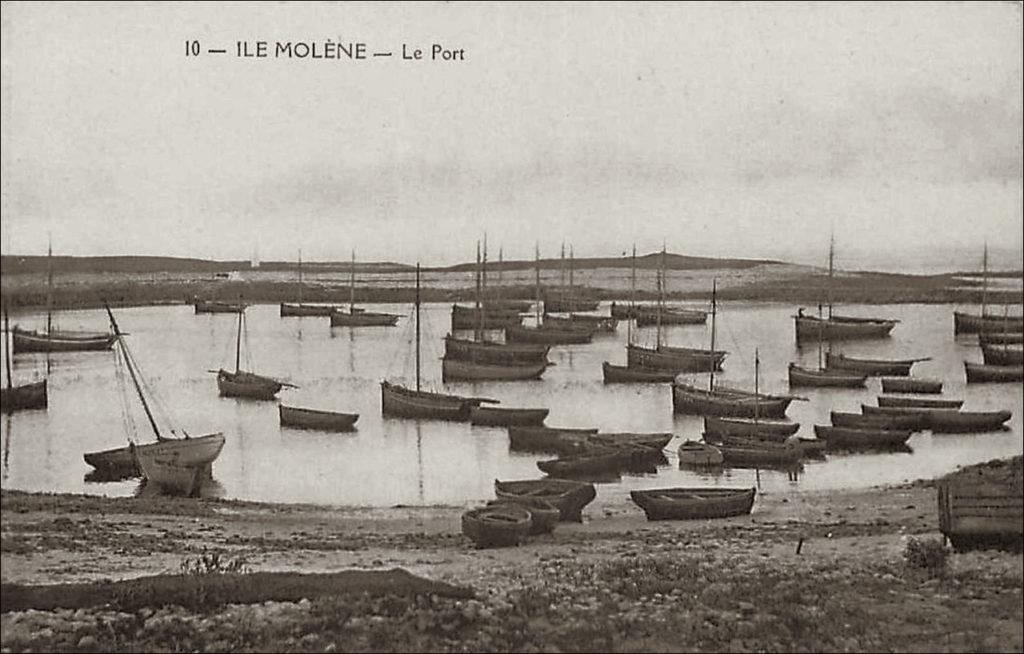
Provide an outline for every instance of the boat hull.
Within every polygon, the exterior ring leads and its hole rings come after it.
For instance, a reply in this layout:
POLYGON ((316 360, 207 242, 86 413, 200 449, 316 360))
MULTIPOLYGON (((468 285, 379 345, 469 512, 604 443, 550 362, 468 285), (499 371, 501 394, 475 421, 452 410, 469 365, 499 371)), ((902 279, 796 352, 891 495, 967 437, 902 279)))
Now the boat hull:
POLYGON ((335 307, 328 305, 298 304, 280 303, 280 317, 299 317, 310 316, 323 317, 330 316, 335 307))
POLYGON ((934 380, 907 378, 884 378, 880 380, 883 393, 906 393, 929 394, 941 394, 944 383, 940 380, 934 380))
POLYGON ((828 369, 822 370, 814 370, 802 368, 791 363, 788 369, 789 383, 790 387, 829 387, 852 388, 863 388, 866 383, 867 376, 862 374, 828 369))
POLYGON ((704 432, 729 436, 776 436, 781 440, 799 431, 800 423, 765 420, 733 419, 708 416, 704 418, 704 432))
POLYGON ((999 366, 979 364, 965 362, 965 371, 967 383, 996 383, 1017 382, 1024 381, 1024 366, 999 366))
POLYGON ((613 365, 608 362, 603 362, 602 367, 603 379, 605 383, 670 383, 675 380, 676 373, 670 370, 652 369, 613 365))
POLYGON ((771 441, 756 441, 747 438, 725 437, 723 442, 715 446, 722 452, 725 465, 760 466, 794 466, 799 464, 802 454, 801 449, 789 443, 779 443, 771 441))
POLYGON ((233 373, 223 370, 218 371, 217 382, 220 395, 226 397, 237 397, 264 400, 273 400, 278 392, 282 389, 283 385, 275 380, 250 373, 244 372, 233 373))
POLYGON ((642 311, 638 310, 635 314, 636 323, 637 327, 656 326, 660 322, 661 326, 680 325, 705 324, 707 320, 707 312, 701 311, 679 310, 665 310, 661 313, 660 320, 656 311, 644 310, 642 311))
POLYGON ((399 315, 377 312, 369 312, 357 311, 353 313, 340 310, 335 310, 330 313, 331 327, 362 327, 385 326, 394 326, 399 319, 399 315))
POLYGON ((799 315, 794 317, 797 342, 831 341, 886 338, 890 336, 892 329, 896 326, 896 321, 891 320, 859 319, 836 317, 830 319, 799 315))
POLYGON ((236 303, 213 301, 196 301, 193 305, 195 314, 206 313, 242 313, 245 309, 245 305, 236 303))
POLYGON ((442 362, 442 381, 519 381, 540 379, 549 364, 545 362, 539 363, 505 364, 491 364, 444 358, 442 362))
POLYGON ((986 365, 1009 366, 1019 366, 1024 365, 1024 348, 1019 346, 1007 345, 993 345, 987 344, 981 346, 984 362, 986 365))
POLYGON ((861 359, 850 357, 840 354, 826 353, 826 368, 840 371, 853 371, 871 376, 897 376, 904 377, 909 375, 912 366, 918 360, 879 360, 861 359))
POLYGON ((598 301, 585 300, 577 298, 569 298, 545 297, 544 304, 544 311, 554 313, 565 313, 595 311, 600 306, 598 301))
POLYGON ((332 412, 279 405, 279 418, 281 426, 322 431, 352 431, 360 415, 336 412, 332 412))
POLYGON ((464 360, 481 363, 499 364, 520 363, 547 363, 548 359, 549 347, 542 345, 482 342, 457 338, 448 334, 445 338, 445 358, 464 360))
POLYGON ((459 421, 468 421, 470 408, 480 404, 472 399, 424 391, 417 391, 383 381, 381 385, 382 399, 382 415, 389 417, 459 421))
POLYGON ((21 410, 45 409, 48 404, 48 392, 47 379, 42 381, 13 387, 0 389, 0 412, 11 413, 21 410))
POLYGON ((505 326, 505 333, 506 341, 513 343, 531 343, 553 345, 582 344, 591 343, 594 334, 588 330, 546 328, 542 326, 533 328, 518 326, 505 326))
POLYGON ((619 449, 587 447, 582 454, 556 459, 537 462, 537 467, 543 472, 553 477, 573 477, 619 471, 631 462, 632 454, 619 449))
POLYGON ((926 427, 936 433, 963 433, 997 431, 1006 430, 1005 424, 1012 416, 1011 411, 979 412, 966 412, 955 409, 943 409, 908 407, 877 407, 861 404, 862 412, 867 415, 916 415, 921 417, 926 427))
POLYGON ((461 521, 462 532, 473 541, 478 548, 509 547, 518 545, 526 540, 531 526, 531 514, 526 508, 510 503, 504 503, 469 511, 463 514, 461 521))
POLYGON ((155 484, 165 492, 193 496, 198 494, 203 481, 209 478, 213 461, 219 456, 225 442, 223 434, 217 433, 195 438, 173 439, 132 447, 140 470, 150 484, 155 484))
POLYGON ((677 453, 680 465, 702 467, 721 466, 724 462, 724 458, 720 450, 712 445, 696 441, 686 441, 679 446, 677 453))
POLYGON ((503 504, 511 504, 526 509, 530 514, 530 521, 529 535, 539 535, 553 532, 560 518, 560 512, 558 508, 548 501, 534 498, 518 498, 514 499, 502 498, 489 501, 487 506, 493 506, 503 504))
POLYGON ((504 481, 495 480, 495 494, 500 499, 538 498, 548 501, 560 510, 560 521, 582 522, 582 509, 596 497, 596 490, 593 484, 579 481, 552 479, 540 479, 542 480, 504 481))
POLYGON ((918 415, 865 415, 853 413, 831 411, 830 415, 832 426, 863 429, 909 429, 915 431, 925 429, 928 421, 922 416, 918 415))
POLYGON ((883 407, 913 407, 943 409, 959 409, 963 404, 963 400, 955 400, 924 398, 891 396, 881 395, 877 397, 878 406, 883 407))
POLYGON ((597 429, 562 429, 543 427, 512 426, 508 429, 510 449, 517 451, 539 452, 559 454, 574 454, 581 453, 587 446, 589 436, 597 433, 597 429))
POLYGON ((674 488, 631 491, 630 497, 645 513, 648 520, 676 520, 725 518, 749 514, 752 509, 757 489, 727 489, 710 487, 708 488, 674 488))
POLYGON ((519 326, 522 321, 520 314, 514 310, 480 310, 474 307, 466 307, 459 305, 453 305, 451 313, 451 329, 456 330, 474 330, 482 328, 486 330, 501 329, 510 326, 519 326))
POLYGON ((636 345, 627 345, 627 366, 631 368, 640 368, 670 370, 678 373, 687 372, 710 372, 722 370, 722 364, 727 353, 723 351, 713 351, 690 348, 675 348, 663 346, 656 348, 652 348, 636 345))
POLYGON ((51 334, 33 331, 25 331, 15 327, 11 332, 13 353, 31 352, 103 351, 111 349, 116 339, 114 334, 103 334, 84 336, 63 335, 57 331, 51 334))
POLYGON ((523 409, 481 406, 470 408, 469 417, 471 424, 487 426, 541 426, 549 413, 549 409, 523 409))
POLYGON ((784 418, 792 398, 784 397, 763 396, 756 401, 752 394, 742 395, 731 392, 707 391, 683 384, 674 384, 672 388, 673 409, 675 413, 721 417, 757 418, 784 418))
POLYGON ((969 333, 1019 333, 1024 332, 1024 319, 1018 316, 1008 317, 1001 317, 993 315, 984 316, 958 312, 954 312, 954 334, 969 333))
POLYGON ((904 430, 869 428, 854 428, 833 426, 815 425, 814 429, 816 437, 826 442, 829 448, 862 449, 884 449, 897 448, 905 445, 912 433, 911 430, 904 430))

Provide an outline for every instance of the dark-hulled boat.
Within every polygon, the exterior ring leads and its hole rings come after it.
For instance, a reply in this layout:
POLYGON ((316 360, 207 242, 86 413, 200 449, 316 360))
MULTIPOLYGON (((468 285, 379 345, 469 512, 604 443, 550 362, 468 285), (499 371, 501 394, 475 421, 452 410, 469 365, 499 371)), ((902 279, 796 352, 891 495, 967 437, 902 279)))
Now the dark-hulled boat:
POLYGON ((1000 383, 1024 381, 1024 365, 1012 366, 999 366, 974 363, 965 361, 964 363, 967 383, 1000 383))
POLYGON ((940 399, 879 395, 877 399, 878 406, 883 407, 912 407, 946 409, 958 409, 963 405, 963 400, 955 399, 940 399))
POLYGON ((801 450, 790 442, 778 442, 742 437, 723 437, 721 443, 716 445, 723 455, 725 465, 743 465, 790 466, 798 464, 802 456, 801 450))
POLYGON ((282 303, 280 305, 280 317, 329 317, 336 307, 330 305, 293 303, 282 303))
POLYGON ((1000 431, 1005 429, 1004 423, 1012 417, 1012 413, 1008 411, 980 412, 968 412, 955 409, 942 409, 911 407, 877 407, 861 404, 862 412, 867 415, 915 415, 922 416, 927 428, 937 433, 961 433, 995 431, 1000 431))
POLYGON ((53 330, 46 332, 24 330, 15 325, 11 331, 14 352, 57 352, 80 351, 93 351, 110 350, 116 338, 110 333, 62 331, 53 330))
POLYGON ((505 364, 512 363, 546 363, 550 348, 546 345, 507 343, 500 343, 459 338, 448 334, 445 338, 445 357, 481 363, 505 364))
POLYGON ((546 500, 558 508, 560 512, 560 520, 582 522, 582 509, 596 497, 596 490, 593 484, 585 482, 549 478, 536 480, 506 481, 495 480, 495 493, 498 498, 515 500, 525 498, 534 498, 546 500))
POLYGON ((680 444, 677 453, 680 466, 689 466, 704 467, 721 466, 724 462, 724 458, 719 449, 707 443, 699 441, 688 440, 680 444))
POLYGON ((217 373, 217 382, 219 394, 225 397, 237 397, 262 400, 273 400, 278 392, 286 385, 278 380, 253 373, 239 370, 233 372, 221 369, 217 373))
POLYGON ((470 361, 460 359, 444 358, 442 362, 442 381, 515 381, 539 379, 550 364, 546 362, 533 363, 529 362, 521 363, 517 362, 509 363, 486 363, 470 361))
POLYGON ((982 344, 981 348, 983 356, 983 360, 986 365, 1009 366, 1017 366, 1024 365, 1024 347, 1015 345, 1010 345, 982 344))
POLYGON ((857 318, 853 317, 833 315, 828 318, 820 318, 813 316, 805 315, 801 312, 794 316, 797 344, 814 340, 830 341, 883 338, 888 337, 898 321, 885 319, 857 318))
POLYGON ((392 417, 457 421, 468 421, 470 410, 473 406, 478 406, 484 401, 481 399, 412 389, 385 381, 381 381, 382 413, 385 417, 392 417))
POLYGON ((981 332, 978 334, 979 344, 983 345, 990 344, 1019 344, 1024 343, 1024 333, 1018 332, 981 332))
POLYGON ((202 300, 196 299, 193 303, 195 313, 240 313, 245 310, 246 305, 239 302, 233 302, 209 300, 202 300))
POLYGON ((659 323, 664 326, 677 325, 706 324, 708 312, 700 310, 693 310, 663 307, 659 318, 656 310, 639 310, 634 313, 637 327, 653 326, 659 323))
POLYGON ((866 359, 850 357, 842 354, 834 354, 830 352, 826 354, 826 367, 830 369, 859 372, 872 376, 909 376, 911 367, 915 363, 930 360, 928 357, 924 358, 898 360, 866 359))
POLYGON ((462 531, 480 548, 516 546, 525 541, 531 526, 531 514, 526 508, 510 503, 504 503, 465 512, 461 519, 462 531))
POLYGON ((564 316, 556 316, 551 314, 547 314, 544 319, 545 322, 556 328, 589 330, 595 333, 614 333, 617 328, 618 319, 608 316, 603 316, 575 313, 564 316))
POLYGON ((758 436, 763 437, 767 435, 778 436, 781 440, 799 431, 800 424, 786 421, 758 419, 729 418, 706 416, 704 420, 704 429, 706 433, 733 436, 758 436))
POLYGON ((590 343, 593 338, 593 332, 589 329, 562 329, 543 324, 532 327, 521 326, 517 325, 511 326, 504 326, 506 342, 515 343, 529 343, 551 345, 576 344, 583 344, 590 343))
POLYGON ((866 415, 853 413, 832 411, 830 415, 832 424, 838 427, 845 427, 861 429, 900 429, 921 430, 927 428, 927 420, 925 416, 919 414, 903 415, 866 415))
POLYGON ((480 304, 488 311, 514 311, 520 313, 528 313, 533 305, 532 301, 527 300, 501 299, 493 298, 491 299, 483 299, 480 304))
POLYGON ((814 430, 817 438, 826 441, 829 448, 862 449, 886 449, 904 446, 913 432, 908 429, 904 430, 871 428, 856 428, 833 426, 815 425, 814 430))
POLYGON ((582 453, 563 457, 558 459, 539 461, 536 466, 543 472, 553 477, 576 477, 615 471, 619 470, 631 462, 633 452, 628 453, 619 448, 597 447, 588 445, 582 453))
POLYGON ((399 319, 399 315, 381 312, 373 312, 351 307, 348 311, 336 308, 329 313, 331 327, 363 327, 386 326, 394 326, 399 319))
POLYGON ((294 428, 327 431, 351 431, 359 417, 359 414, 351 414, 279 405, 279 417, 281 425, 294 428))
POLYGON ((549 413, 549 409, 535 409, 509 408, 489 406, 476 406, 470 408, 469 419, 471 424, 491 426, 541 426, 549 413))
POLYGON ((698 388, 692 385, 675 382, 672 386, 673 409, 675 413, 706 416, 752 418, 759 417, 779 419, 784 418, 789 405, 794 398, 791 396, 759 395, 731 389, 716 388, 710 391, 698 388))
POLYGON ((542 452, 560 454, 568 454, 581 453, 586 449, 589 436, 597 433, 599 429, 575 429, 521 426, 510 426, 508 430, 509 436, 510 449, 519 451, 542 452))
POLYGON ((605 383, 670 383, 674 380, 677 373, 671 370, 624 366, 619 366, 603 361, 602 367, 603 379, 605 383))
POLYGON ((501 498, 489 501, 487 506, 492 506, 504 504, 510 504, 524 508, 529 511, 531 519, 528 535, 539 535, 553 532, 560 518, 560 510, 550 502, 542 499, 527 497, 519 497, 517 498, 501 498))
POLYGON ((726 351, 661 345, 650 347, 630 343, 627 347, 627 365, 631 367, 670 370, 678 373, 687 372, 709 372, 722 370, 722 364, 728 353, 726 351))
POLYGON ((942 392, 943 382, 939 380, 926 379, 906 377, 897 377, 895 378, 885 378, 881 379, 881 388, 884 393, 907 393, 930 394, 938 394, 942 392))
POLYGON ((514 310, 487 310, 482 308, 470 307, 454 304, 451 313, 451 329, 456 330, 470 330, 483 329, 487 330, 500 329, 521 325, 522 319, 519 313, 514 310))
POLYGON ((47 379, 36 382, 14 386, 8 377, 7 387, 0 389, 0 412, 11 413, 21 410, 42 409, 48 406, 47 379))
POLYGON ((621 432, 599 432, 589 436, 588 443, 600 447, 638 447, 648 449, 660 453, 674 437, 672 433, 657 432, 647 433, 621 432))
POLYGON ((852 388, 865 387, 867 376, 863 374, 844 370, 837 370, 829 368, 816 370, 801 367, 791 362, 788 368, 789 387, 833 387, 852 388))
POLYGON ((752 509, 756 493, 756 488, 743 489, 710 487, 678 487, 661 489, 630 491, 630 497, 645 513, 649 520, 675 520, 723 518, 749 514, 752 509))
POLYGON ((971 333, 1024 333, 1024 318, 1017 316, 999 316, 995 314, 975 315, 962 312, 954 312, 954 334, 971 333))

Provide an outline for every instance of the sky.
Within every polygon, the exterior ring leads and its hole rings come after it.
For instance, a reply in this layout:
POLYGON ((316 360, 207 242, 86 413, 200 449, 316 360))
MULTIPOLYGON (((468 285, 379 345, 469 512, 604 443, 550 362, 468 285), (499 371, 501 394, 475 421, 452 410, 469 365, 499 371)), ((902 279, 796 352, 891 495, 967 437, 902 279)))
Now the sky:
POLYGON ((569 242, 578 256, 613 256, 632 246, 706 256, 777 257, 823 264, 832 232, 840 261, 937 256, 979 260, 983 242, 1020 267, 1024 227, 1022 161, 1022 12, 1020 3, 594 3, 6 3, 2 3, 2 139, 0 176, 3 253, 42 254, 51 233, 55 253, 75 255, 141 254, 226 259, 287 259, 346 260, 354 247, 360 259, 452 263, 470 259, 482 234, 508 257, 531 258, 536 242, 547 257, 569 242), (276 43, 365 43, 368 51, 393 53, 363 60, 273 57, 276 43), (270 57, 236 57, 236 41, 268 41, 270 57), (463 51, 462 60, 430 60, 431 45, 463 51), (423 60, 402 59, 402 46, 425 51, 423 60), (186 56, 186 41, 199 40, 200 56, 186 56))

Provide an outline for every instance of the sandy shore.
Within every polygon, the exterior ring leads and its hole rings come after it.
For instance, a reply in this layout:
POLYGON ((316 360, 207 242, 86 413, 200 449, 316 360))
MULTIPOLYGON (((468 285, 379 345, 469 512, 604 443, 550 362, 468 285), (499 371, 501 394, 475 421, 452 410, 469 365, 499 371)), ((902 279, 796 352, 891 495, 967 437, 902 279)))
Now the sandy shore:
MULTIPOLYGON (((2 582, 34 584, 126 578, 179 571, 183 560, 206 551, 244 559, 254 571, 331 572, 350 568, 377 569, 401 568, 430 579, 473 588, 479 601, 404 609, 405 622, 372 606, 354 609, 338 633, 291 633, 307 619, 281 618, 293 627, 271 630, 242 647, 199 630, 187 647, 202 649, 216 643, 233 649, 316 651, 400 650, 412 647, 447 651, 508 650, 799 650, 817 647, 816 651, 886 649, 933 651, 1020 651, 1024 646, 1021 599, 1022 555, 996 552, 956 554, 941 578, 907 569, 902 559, 908 538, 939 538, 935 488, 926 483, 841 493, 759 494, 752 516, 716 521, 648 523, 637 506, 590 505, 581 524, 560 524, 553 535, 538 537, 518 548, 478 550, 460 533, 459 519, 464 507, 361 509, 219 501, 108 498, 3 492, 2 499, 2 582), (709 613, 689 636, 677 634, 680 602, 690 611, 705 608, 709 613), (766 597, 756 597, 780 583, 793 598, 785 612, 766 597), (746 625, 764 623, 759 629, 722 630, 719 621, 733 614, 746 625), (851 611, 845 626, 822 622, 817 612, 851 611), (454 610, 458 625, 434 633, 433 624, 454 610), (534 633, 513 630, 518 619, 536 622, 534 633), (595 618, 607 625, 571 636, 595 618), (638 594, 636 588, 655 582, 660 592, 638 594), (887 621, 866 634, 863 621, 887 621), (427 627, 406 630, 409 615, 427 627), (532 604, 538 593, 546 598, 540 607, 532 604)), ((4 613, 3 646, 8 649, 106 647, 117 649, 152 646, 163 636, 133 626, 130 637, 104 641, 102 633, 78 630, 63 640, 46 619, 62 624, 59 612, 4 613)), ((198 612, 179 609, 185 621, 202 619, 198 612)), ((274 611, 303 611, 289 605, 274 611)))

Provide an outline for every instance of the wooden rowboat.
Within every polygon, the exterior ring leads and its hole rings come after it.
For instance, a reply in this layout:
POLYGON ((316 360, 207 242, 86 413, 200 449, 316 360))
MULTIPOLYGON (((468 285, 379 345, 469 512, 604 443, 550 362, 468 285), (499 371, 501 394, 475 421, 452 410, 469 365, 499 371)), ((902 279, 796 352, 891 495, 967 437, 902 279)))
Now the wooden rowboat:
POLYGON ((965 401, 957 399, 938 399, 879 395, 877 399, 878 406, 883 407, 913 407, 943 409, 959 409, 965 401))
POLYGON ((610 333, 614 333, 617 328, 618 319, 610 316, 602 316, 574 313, 567 316, 546 315, 544 319, 545 323, 550 324, 555 327, 570 329, 575 328, 580 328, 595 332, 610 333))
POLYGON ((668 308, 663 308, 659 316, 657 310, 638 310, 635 315, 638 327, 652 326, 660 323, 662 326, 673 325, 704 324, 707 320, 708 312, 700 310, 692 310, 668 308))
POLYGON ((11 330, 12 348, 14 353, 29 352, 101 351, 111 349, 115 341, 115 335, 106 333, 88 332, 54 331, 49 333, 36 331, 27 331, 16 326, 11 330))
POLYGON ((470 408, 469 417, 471 424, 479 425, 500 426, 522 425, 527 426, 541 426, 548 415, 549 409, 533 409, 511 408, 488 406, 476 406, 470 408))
POLYGON ((679 487, 662 489, 631 491, 630 498, 643 510, 649 520, 674 520, 723 518, 749 514, 752 509, 757 489, 743 489, 708 487, 695 487, 687 488, 679 487))
POLYGON ((826 367, 831 369, 861 372, 873 376, 883 375, 896 376, 906 376, 910 374, 910 369, 914 363, 930 360, 929 357, 913 359, 897 360, 865 359, 850 357, 840 354, 834 354, 830 352, 826 354, 826 367))
POLYGON ((967 412, 954 409, 941 409, 913 407, 877 407, 861 404, 862 412, 867 415, 915 415, 922 416, 926 426, 934 432, 939 433, 960 433, 994 431, 1005 430, 1004 423, 1012 417, 1012 413, 1008 411, 980 412, 967 412))
POLYGON ((359 327, 392 326, 396 324, 400 317, 399 315, 380 312, 371 312, 358 309, 350 309, 348 312, 341 309, 335 309, 329 313, 331 327, 359 327))
POLYGON ((723 464, 724 458, 720 450, 712 445, 700 441, 686 440, 678 447, 678 458, 680 465, 684 465, 701 467, 718 466, 723 464))
POLYGON ((796 423, 773 420, 759 420, 736 418, 726 418, 707 416, 704 419, 704 429, 707 433, 738 436, 751 435, 763 436, 768 435, 776 435, 780 437, 779 441, 799 431, 800 423, 796 423))
POLYGON ((485 403, 497 403, 493 400, 445 394, 427 391, 418 391, 385 381, 381 381, 382 403, 382 414, 387 417, 394 417, 459 421, 468 421, 470 408, 485 403))
POLYGON ((213 462, 221 451, 226 439, 221 432, 198 437, 175 439, 170 439, 142 445, 131 445, 130 447, 148 484, 156 485, 164 492, 189 496, 196 496, 204 480, 210 478, 213 462))
POLYGON ((796 340, 798 344, 808 341, 830 341, 881 338, 889 337, 890 333, 897 323, 897 320, 854 318, 850 317, 836 316, 829 318, 819 318, 812 316, 799 314, 794 316, 796 333, 796 340))
POLYGON ((790 466, 798 464, 802 455, 799 448, 790 443, 783 443, 740 437, 723 437, 722 443, 716 446, 721 451, 726 465, 741 465, 790 466))
POLYGON ((359 414, 352 414, 309 409, 279 405, 279 417, 281 426, 324 431, 350 431, 354 429, 354 424, 359 419, 359 414))
POLYGON ((615 432, 599 432, 588 436, 588 443, 599 447, 603 446, 607 447, 634 446, 649 449, 660 453, 672 439, 673 434, 660 432, 650 433, 615 432))
POLYGON ((528 510, 531 516, 529 535, 538 535, 552 532, 560 518, 560 511, 556 506, 547 500, 529 497, 519 498, 501 498, 488 501, 488 507, 503 504, 511 504, 528 510))
POLYGON ((530 343, 551 345, 568 344, 581 344, 590 343, 593 338, 593 332, 589 329, 560 329, 549 326, 525 327, 517 325, 504 327, 506 342, 519 343, 530 343))
POLYGON ((820 370, 807 369, 790 362, 788 369, 789 387, 831 387, 854 388, 865 386, 867 378, 866 374, 828 368, 820 370))
POLYGON ((584 453, 556 459, 537 462, 537 467, 543 472, 555 478, 575 477, 608 472, 617 472, 630 463, 633 455, 617 448, 597 447, 586 447, 584 453))
POLYGON ((677 373, 670 370, 623 366, 614 365, 608 362, 603 362, 602 369, 604 383, 670 383, 674 380, 677 373))
POLYGON ((866 415, 833 411, 830 415, 832 424, 837 427, 880 429, 894 429, 898 430, 909 429, 915 431, 924 429, 928 426, 926 417, 920 414, 904 415, 866 415))
POLYGON ((278 392, 282 389, 285 384, 275 379, 244 371, 231 372, 221 369, 217 373, 217 384, 220 395, 227 397, 239 397, 264 400, 273 400, 278 392))
POLYGON ((597 433, 598 429, 569 429, 542 427, 510 426, 508 430, 509 435, 510 449, 519 451, 542 452, 560 454, 570 454, 582 452, 587 447, 588 436, 597 433))
POLYGON ((1018 332, 982 332, 978 334, 979 344, 985 345, 988 344, 1019 344, 1024 343, 1024 333, 1018 332))
POLYGON ((958 312, 954 312, 954 334, 969 333, 1004 333, 1008 332, 1019 333, 1024 332, 1024 319, 1020 316, 1012 316, 1008 317, 989 314, 983 316, 958 312))
POLYGON ((943 382, 940 380, 935 380, 906 377, 899 377, 895 378, 885 378, 881 379, 881 385, 883 393, 907 393, 938 394, 942 392, 943 382))
POLYGON ((672 387, 673 409, 675 413, 723 417, 742 417, 784 418, 787 409, 794 397, 790 396, 759 395, 755 397, 753 393, 749 393, 721 388, 709 391, 691 385, 675 382, 672 387))
POLYGON ((814 425, 815 436, 827 443, 829 448, 863 449, 887 449, 903 446, 912 434, 911 430, 901 430, 839 427, 834 426, 814 425))
POLYGON ((193 304, 195 313, 239 313, 245 311, 246 304, 231 302, 203 300, 196 300, 193 304))
POLYGON ((1024 381, 1024 365, 1012 366, 1000 366, 964 362, 967 383, 999 383, 1024 381))
POLYGON ((720 371, 727 352, 718 350, 708 350, 696 348, 677 347, 662 345, 651 347, 634 344, 627 344, 627 366, 634 368, 658 369, 667 370, 679 373, 684 372, 705 372, 720 371))
POLYGON ((500 499, 509 499, 536 498, 548 501, 559 509, 561 521, 582 522, 581 510, 596 497, 596 490, 593 484, 579 481, 555 479, 540 479, 538 480, 504 481, 495 480, 495 494, 500 499))
POLYGON ((445 338, 445 357, 483 363, 501 364, 518 363, 546 363, 549 347, 545 345, 502 343, 462 339, 448 334, 445 338))
POLYGON ((472 540, 479 548, 516 546, 525 541, 531 526, 531 514, 527 509, 513 504, 499 504, 465 512, 461 518, 462 532, 472 540))
POLYGON ((323 317, 330 316, 336 307, 329 305, 325 305, 294 303, 280 303, 280 317, 302 317, 306 316, 323 317))
POLYGON ((458 359, 444 358, 442 362, 442 381, 518 381, 539 379, 550 364, 546 361, 535 363, 507 363, 503 364, 475 362, 458 359))
POLYGON ((1012 366, 1017 366, 1024 365, 1024 347, 1013 345, 1008 345, 982 344, 981 348, 985 365, 1012 366))

